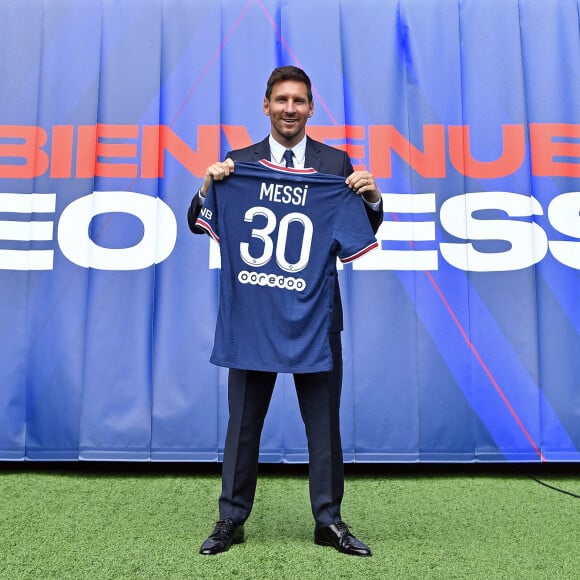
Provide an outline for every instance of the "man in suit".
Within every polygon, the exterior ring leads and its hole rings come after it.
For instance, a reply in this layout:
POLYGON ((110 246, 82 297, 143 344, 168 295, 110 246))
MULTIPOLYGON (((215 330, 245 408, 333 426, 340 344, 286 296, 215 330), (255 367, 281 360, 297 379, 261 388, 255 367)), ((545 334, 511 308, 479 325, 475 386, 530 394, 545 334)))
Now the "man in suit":
MULTIPOLYGON (((224 180, 235 170, 235 162, 266 159, 278 165, 298 168, 311 167, 320 172, 342 176, 352 190, 363 197, 368 217, 375 234, 383 220, 382 200, 372 175, 366 171, 355 171, 346 153, 306 137, 305 127, 314 110, 310 79, 303 70, 293 66, 275 68, 268 80, 263 106, 263 113, 270 118, 270 135, 262 141, 245 148, 229 152, 223 162, 214 163, 207 169, 203 183, 192 200, 188 213, 188 223, 193 233, 205 233, 195 223, 212 180, 224 180)), ((371 550, 353 535, 342 520, 340 509, 344 488, 344 470, 339 419, 340 398, 342 382, 342 361, 341 332, 343 326, 342 309, 337 273, 329 339, 334 367, 329 372, 293 374, 301 415, 305 425, 309 452, 309 486, 312 511, 315 521, 314 540, 316 544, 330 546, 348 555, 371 556, 371 550)), ((276 373, 271 372, 230 369, 228 383, 229 418, 222 467, 222 491, 219 501, 219 519, 212 533, 201 546, 200 554, 211 555, 226 551, 232 544, 244 541, 244 523, 251 511, 257 482, 260 436, 276 379, 276 373)))

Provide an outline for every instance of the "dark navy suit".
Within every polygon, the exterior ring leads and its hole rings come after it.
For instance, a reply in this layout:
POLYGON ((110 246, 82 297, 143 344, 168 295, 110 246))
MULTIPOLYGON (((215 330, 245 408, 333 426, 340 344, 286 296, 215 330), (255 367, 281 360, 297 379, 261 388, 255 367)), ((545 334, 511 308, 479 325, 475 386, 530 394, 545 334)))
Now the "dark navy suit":
MULTIPOLYGON (((344 489, 344 471, 339 419, 340 400, 342 381, 342 353, 340 333, 343 327, 342 308, 337 273, 336 279, 331 329, 329 337, 333 360, 333 371, 321 373, 293 374, 301 415, 304 422, 308 441, 310 498, 313 515, 318 526, 326 526, 341 520, 340 508, 344 489)), ((260 437, 276 379, 276 373, 230 369, 228 387, 229 420, 226 438, 222 471, 222 491, 219 502, 220 519, 230 518, 235 523, 244 523, 252 508, 257 480, 260 437)), ((344 152, 308 138, 305 153, 305 167, 311 167, 320 172, 347 177, 353 172, 352 164, 344 152)), ((270 160, 269 142, 267 138, 262 141, 245 148, 229 152, 227 156, 236 161, 270 160)), ((197 193, 192 201, 188 214, 189 227, 195 233, 206 233, 194 225, 201 208, 197 193)), ((382 205, 377 212, 365 205, 372 227, 375 233, 383 220, 382 205)))

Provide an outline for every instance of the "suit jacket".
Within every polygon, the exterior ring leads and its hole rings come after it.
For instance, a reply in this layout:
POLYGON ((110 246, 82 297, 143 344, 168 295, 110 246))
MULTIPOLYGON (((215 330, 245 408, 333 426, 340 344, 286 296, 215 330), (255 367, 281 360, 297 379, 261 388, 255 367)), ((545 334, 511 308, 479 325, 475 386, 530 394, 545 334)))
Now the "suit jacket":
MULTIPOLYGON (((351 174, 354 170, 348 156, 345 152, 307 137, 305 156, 305 167, 312 167, 319 172, 346 177, 351 174)), ((268 137, 261 141, 244 148, 230 151, 226 156, 235 161, 258 161, 262 159, 270 160, 271 156, 268 137)), ((331 332, 340 332, 343 328, 342 306, 338 281, 338 275, 335 270, 335 286, 333 310, 331 326, 331 332)), ((196 192, 188 211, 188 224, 193 233, 201 234, 206 232, 194 224, 200 212, 202 205, 196 192)), ((382 200, 378 211, 374 211, 365 203, 365 207, 373 230, 375 234, 383 220, 382 200)))

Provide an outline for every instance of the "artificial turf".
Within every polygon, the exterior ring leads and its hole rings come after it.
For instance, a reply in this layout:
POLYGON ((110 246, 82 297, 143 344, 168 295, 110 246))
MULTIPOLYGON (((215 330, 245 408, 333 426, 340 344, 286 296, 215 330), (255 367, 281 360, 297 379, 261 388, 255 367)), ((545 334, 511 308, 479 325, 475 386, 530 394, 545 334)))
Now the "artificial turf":
POLYGON ((246 524, 246 542, 219 556, 199 556, 198 547, 213 528, 220 488, 219 465, 95 464, 0 464, 0 469, 0 579, 204 579, 225 578, 248 579, 420 579, 424 578, 459 579, 573 579, 580 577, 580 501, 580 471, 577 464, 560 465, 556 468, 521 466, 347 466, 346 490, 342 514, 354 533, 374 550, 371 558, 349 557, 313 543, 313 523, 309 505, 307 476, 305 466, 262 466, 253 514, 246 524), (540 484, 534 478, 568 492, 563 493, 540 484))

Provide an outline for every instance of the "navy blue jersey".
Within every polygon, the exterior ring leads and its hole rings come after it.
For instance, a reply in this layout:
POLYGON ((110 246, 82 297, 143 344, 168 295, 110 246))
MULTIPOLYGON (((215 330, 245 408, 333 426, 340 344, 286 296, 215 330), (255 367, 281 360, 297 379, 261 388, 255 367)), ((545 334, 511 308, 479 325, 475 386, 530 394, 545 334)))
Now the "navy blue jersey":
POLYGON ((332 316, 334 287, 336 283, 336 256, 345 264, 361 256, 378 245, 370 225, 362 200, 348 188, 343 177, 320 173, 313 169, 285 169, 264 160, 259 162, 235 162, 235 172, 224 181, 213 182, 196 223, 220 244, 222 264, 221 268, 219 306, 214 345, 210 362, 223 367, 253 370, 299 373, 327 371, 333 367, 328 338, 332 316))

